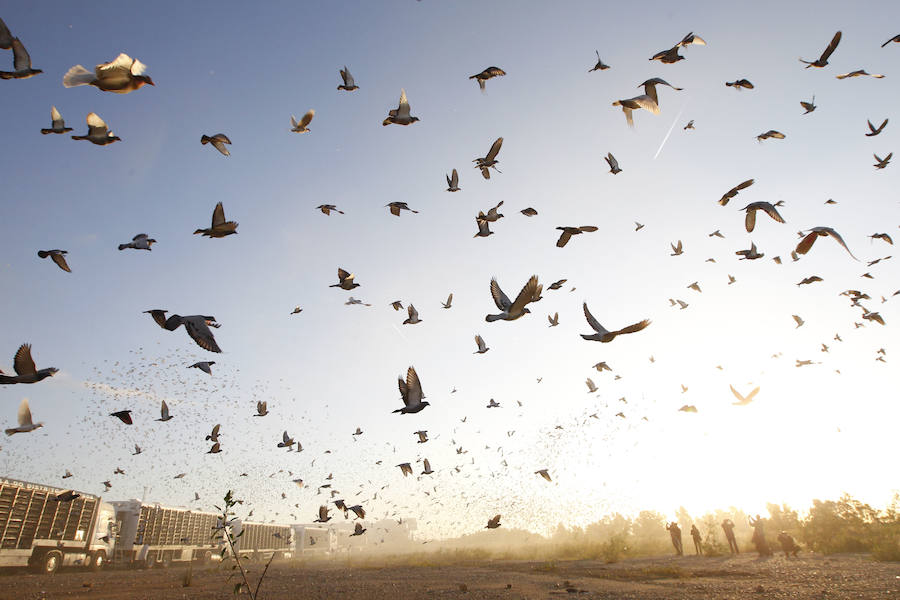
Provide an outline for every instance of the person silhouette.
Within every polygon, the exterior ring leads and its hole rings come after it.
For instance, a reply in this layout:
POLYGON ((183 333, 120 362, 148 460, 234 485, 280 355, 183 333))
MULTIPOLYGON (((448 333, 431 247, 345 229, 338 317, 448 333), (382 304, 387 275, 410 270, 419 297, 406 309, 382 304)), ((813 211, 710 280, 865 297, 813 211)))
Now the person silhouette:
POLYGON ((672 522, 666 525, 666 529, 669 531, 673 545, 675 548, 677 556, 683 556, 682 537, 681 530, 677 523, 678 522, 672 522))
POLYGON ((785 559, 790 555, 796 557, 800 549, 792 536, 784 531, 781 531, 777 538, 785 554, 785 559))
POLYGON ((754 544, 760 557, 765 556, 771 556, 772 552, 765 538, 764 525, 764 520, 757 514, 755 518, 752 517, 748 518, 748 522, 754 530, 751 540, 754 544))
POLYGON ((692 524, 690 534, 693 540, 695 551, 697 555, 702 555, 701 546, 701 541, 702 537, 700 532, 696 525, 692 524))
POLYGON ((731 519, 725 518, 720 526, 724 529, 725 536, 728 542, 730 551, 733 554, 739 554, 739 549, 735 539, 734 530, 735 524, 731 519))

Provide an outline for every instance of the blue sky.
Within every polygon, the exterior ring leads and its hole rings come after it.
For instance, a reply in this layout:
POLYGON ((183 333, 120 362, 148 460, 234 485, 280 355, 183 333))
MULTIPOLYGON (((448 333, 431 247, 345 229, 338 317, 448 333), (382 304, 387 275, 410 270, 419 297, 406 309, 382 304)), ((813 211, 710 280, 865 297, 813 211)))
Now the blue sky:
POLYGON ((609 510, 739 507, 755 510, 766 500, 802 503, 847 491, 881 505, 900 484, 860 466, 859 456, 889 456, 898 409, 889 392, 898 382, 891 366, 899 283, 894 259, 867 267, 824 238, 798 263, 789 259, 800 229, 832 225, 863 262, 892 254, 892 247, 867 235, 898 230, 895 164, 877 172, 872 156, 894 150, 893 122, 876 138, 865 137, 867 119, 879 124, 896 104, 900 44, 879 45, 894 35, 898 7, 885 2, 868 14, 836 2, 809 9, 775 2, 740 9, 720 3, 644 3, 641 10, 607 9, 597 3, 447 3, 399 1, 380 3, 174 3, 169 5, 20 3, 1 16, 44 73, 25 81, 3 81, 5 208, 0 228, 0 307, 6 312, 0 366, 8 372, 18 344, 31 341, 38 366, 58 366, 60 374, 37 385, 0 388, 8 424, 24 395, 44 429, 2 440, 0 473, 51 484, 69 467, 76 475, 69 485, 96 494, 117 465, 127 470, 108 495, 156 500, 207 508, 233 486, 267 519, 309 521, 324 496, 292 486, 288 469, 314 487, 331 471, 343 495, 363 501, 375 516, 395 513, 419 518, 429 536, 468 530, 500 511, 511 525, 539 530, 592 520, 609 510), (156 84, 124 96, 61 86, 62 74, 75 63, 91 68, 121 52, 141 60, 156 84), (492 275, 513 296, 533 272, 545 284, 568 278, 518 322, 485 324, 492 275), (142 310, 216 315, 221 356, 205 353, 181 331, 163 332, 142 310), (123 141, 106 147, 40 134, 54 104, 79 135, 87 112, 96 111, 123 141), (633 130, 611 101, 638 95, 638 83, 657 76, 685 90, 659 89, 661 115, 637 111, 633 130), (584 341, 583 300, 608 328, 652 318, 649 329, 606 345, 584 341), (415 364, 431 406, 416 416, 391 415, 399 403, 395 378, 415 364), (783 201, 784 226, 761 216, 754 234, 744 232, 742 206, 755 200, 783 201), (709 43, 681 50, 686 59, 672 66, 646 60, 691 30, 709 43), (190 233, 207 225, 218 200, 239 234, 214 241, 190 233), (403 87, 420 122, 408 127, 380 125, 403 87), (841 290, 866 290, 888 325, 863 322, 841 290), (500 173, 485 182, 471 165, 501 135, 500 173), (502 201, 504 216, 487 239, 474 239, 476 214, 502 201), (437 472, 429 481, 403 480, 395 464, 427 457, 437 472), (796 58, 816 59, 838 29, 844 37, 825 69, 804 69, 796 58), (598 225, 599 229, 556 249, 557 225, 598 225), (415 304, 424 323, 409 327, 387 304, 397 299, 415 304), (482 93, 468 77, 493 64, 507 71, 482 93), (48 247, 68 249, 71 275, 35 255, 48 247), (204 436, 214 423, 223 423, 223 454, 207 457, 204 436), (152 252, 115 250, 139 231, 158 239, 152 252), (361 287, 350 293, 330 287, 340 266, 354 272, 361 287), (762 391, 749 407, 733 407, 728 385, 762 391), (233 141, 228 159, 198 140, 220 131, 233 141), (285 428, 303 443, 304 453, 286 455, 274 446, 285 428), (290 116, 317 110, 307 135, 289 133, 290 116), (757 182, 723 208, 715 202, 726 190, 749 177, 757 182), (346 64, 361 88, 352 94, 335 91, 346 64), (887 78, 836 80, 835 75, 860 68, 887 78), (404 200, 420 214, 389 215, 385 203, 404 200), (136 412, 129 429, 106 415, 126 407, 136 412), (766 256, 758 261, 736 261, 752 240, 766 256), (459 171, 461 193, 445 193, 444 174, 459 171), (723 83, 748 77, 757 89, 737 92, 723 83), (271 416, 251 419, 257 399, 269 400, 271 416), (165 397, 176 419, 153 424, 165 397), (215 359, 213 378, 185 366, 215 359), (611 151, 624 171, 613 177, 602 159, 611 151), (756 143, 755 136, 771 128, 787 138, 756 143), (347 212, 326 217, 313 209, 325 202, 347 212), (818 109, 806 116, 798 103, 815 95, 818 109), (433 441, 417 446, 412 431, 428 429, 433 441), (611 70, 592 73, 596 48, 611 70), (590 368, 604 359, 622 379, 590 368), (826 281, 798 288, 797 281, 815 273, 826 281), (492 350, 473 356, 478 332, 492 350), (547 466, 555 478, 550 485, 532 474, 547 466), (670 258, 669 243, 680 239, 686 253, 670 258), (586 394, 585 377, 596 381, 600 395, 586 394), (560 327, 549 328, 545 315, 560 312, 560 327), (345 307, 350 294, 374 305, 345 307), (686 310, 670 308, 669 297, 689 302, 686 310), (779 439, 792 439, 797 451, 784 453, 779 439), (530 205, 540 212, 530 220, 517 212, 530 205), (697 415, 677 412, 684 403, 698 406, 697 415), (439 308, 453 291, 453 309, 439 308), (822 363, 795 368, 797 359, 822 363), (484 409, 491 397, 504 408, 484 409))

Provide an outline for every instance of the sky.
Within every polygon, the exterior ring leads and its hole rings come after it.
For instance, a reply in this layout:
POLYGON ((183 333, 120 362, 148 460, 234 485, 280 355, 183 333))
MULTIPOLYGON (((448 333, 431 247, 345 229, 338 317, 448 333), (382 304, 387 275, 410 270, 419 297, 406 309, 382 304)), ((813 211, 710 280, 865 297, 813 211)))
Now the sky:
MULTIPOLYGON (((610 512, 705 510, 733 506, 759 513, 769 501, 802 506, 846 492, 881 507, 900 489, 897 475, 878 466, 896 455, 896 338, 898 271, 891 248, 872 233, 898 233, 896 165, 876 171, 873 156, 891 153, 896 139, 892 121, 877 138, 863 135, 891 115, 900 91, 900 44, 888 44, 900 7, 884 1, 863 12, 845 3, 825 2, 812 11, 802 5, 644 2, 640 10, 611 10, 595 2, 390 2, 228 3, 17 3, 0 15, 43 73, 30 79, 2 81, 4 217, 0 222, 0 307, 7 316, 0 339, 0 368, 9 373, 17 346, 29 341, 37 366, 61 369, 50 380, 0 388, 0 421, 12 427, 23 396, 44 428, 0 440, 0 475, 102 494, 112 500, 131 498, 208 510, 232 488, 259 519, 308 523, 328 496, 326 481, 375 517, 416 517, 421 536, 444 537, 478 530, 498 511, 507 525, 542 532, 595 520, 610 512), (107 62, 123 52, 142 61, 155 84, 124 95, 60 84, 69 67, 107 62), (533 273, 544 285, 543 298, 519 321, 489 323, 491 277, 512 297, 533 273), (142 310, 216 316, 221 355, 203 351, 181 330, 167 333, 142 310), (53 104, 79 135, 88 112, 97 112, 123 141, 104 147, 41 133, 53 104), (657 76, 684 91, 659 87, 660 115, 636 110, 632 129, 613 101, 639 95, 639 83, 657 76), (401 406, 396 381, 413 364, 431 405, 415 416, 390 413, 401 406), (610 330, 650 318, 649 328, 606 344, 586 341, 582 302, 610 330), (859 261, 823 237, 805 257, 791 261, 798 231, 817 226, 835 227, 859 261), (195 236, 220 200, 239 233, 220 240, 195 236), (753 234, 744 231, 743 205, 781 200, 782 225, 760 214, 753 234), (693 31, 708 43, 681 49, 684 60, 670 66, 647 59, 693 31), (418 122, 408 127, 380 125, 403 88, 418 122), (864 321, 842 290, 863 290, 887 324, 864 321), (486 181, 472 165, 502 135, 499 172, 486 181), (475 215, 503 201, 494 236, 476 239, 475 215), (815 60, 839 29, 844 36, 825 69, 806 69, 797 59, 815 60), (429 458, 435 475, 404 479, 396 464, 429 458), (159 240, 151 252, 115 249, 139 232, 159 240), (558 249, 556 226, 598 226, 558 249), (71 275, 35 253, 50 248, 67 249, 71 275), (221 131, 233 141, 228 158, 198 140, 221 131), (481 91, 469 77, 490 65, 507 71, 481 91), (413 302, 424 322, 411 326, 389 304, 413 302), (290 118, 315 108, 309 134, 290 133, 290 118), (348 292, 333 287, 339 266, 355 274, 360 287, 348 292), (728 189, 751 177, 756 182, 723 207, 716 202, 728 189), (222 425, 222 454, 207 455, 209 429, 222 425), (303 444, 300 454, 275 447, 284 429, 303 444), (745 394, 759 385, 753 404, 736 408, 729 384, 745 394), (345 64, 360 87, 351 93, 336 90, 345 64), (862 68, 887 77, 837 80, 835 75, 862 68), (758 261, 737 260, 752 241, 766 255, 758 261), (448 194, 444 176, 457 168, 462 191, 448 194), (395 200, 420 212, 392 216, 384 206, 395 200), (132 409, 135 424, 127 427, 107 414, 132 409), (612 176, 603 158, 612 151, 623 171, 612 176), (186 366, 214 359, 212 377, 186 366), (743 77, 756 88, 738 91, 723 84, 743 77), (155 423, 164 398, 175 419, 155 423), (758 142, 755 136, 772 128, 787 137, 758 142), (269 402, 269 416, 253 417, 257 400, 269 402), (597 52, 611 69, 589 73, 597 52), (322 215, 319 204, 336 204, 345 214, 322 215), (816 111, 805 115, 799 103, 815 96, 816 111), (474 355, 476 333, 491 349, 474 355), (419 429, 429 430, 430 442, 416 444, 419 429), (533 473, 545 467, 554 479, 548 483, 533 473), (550 328, 546 315, 559 312, 559 326, 550 328), (372 305, 344 305, 351 295, 372 305), (798 287, 811 274, 825 281, 798 287), (680 239, 685 253, 669 256, 680 239), (592 369, 603 360, 614 372, 592 369)), ((11 69, 12 52, 0 51, 3 68, 11 69)))

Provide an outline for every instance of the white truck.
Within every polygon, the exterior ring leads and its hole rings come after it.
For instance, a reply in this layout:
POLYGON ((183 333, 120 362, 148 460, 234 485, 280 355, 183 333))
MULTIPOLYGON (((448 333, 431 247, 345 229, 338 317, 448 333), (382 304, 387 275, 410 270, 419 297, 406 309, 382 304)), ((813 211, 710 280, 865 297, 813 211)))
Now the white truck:
POLYGON ((337 539, 337 535, 332 527, 325 527, 313 524, 295 524, 290 527, 293 531, 294 551, 297 558, 301 558, 306 555, 327 555, 336 552, 338 548, 337 539))
POLYGON ((29 567, 41 573, 51 574, 64 565, 78 565, 95 570, 101 568, 113 554, 115 543, 115 512, 112 506, 101 501, 99 496, 0 477, 0 567, 29 567))
POLYGON ((166 567, 175 562, 196 562, 205 564, 220 557, 221 541, 216 534, 219 514, 194 511, 184 508, 174 508, 134 500, 113 501, 117 526, 117 533, 114 557, 114 563, 142 567, 166 567))
POLYGON ((274 555, 274 559, 292 558, 293 554, 292 527, 287 525, 244 521, 236 518, 231 524, 232 533, 236 539, 236 550, 242 557, 247 556, 254 560, 261 560, 266 561, 274 555))

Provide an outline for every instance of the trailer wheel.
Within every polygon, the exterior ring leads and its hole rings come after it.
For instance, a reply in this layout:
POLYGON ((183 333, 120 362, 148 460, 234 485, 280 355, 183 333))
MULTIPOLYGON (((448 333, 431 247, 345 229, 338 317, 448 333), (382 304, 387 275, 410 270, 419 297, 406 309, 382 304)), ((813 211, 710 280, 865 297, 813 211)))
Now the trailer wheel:
POLYGON ((62 561, 62 554, 59 552, 54 550, 46 553, 40 560, 39 565, 39 572, 46 575, 51 575, 57 572, 61 565, 62 561))
POLYGON ((107 557, 105 551, 101 550, 90 555, 89 563, 88 568, 93 571, 99 571, 105 566, 107 557))

